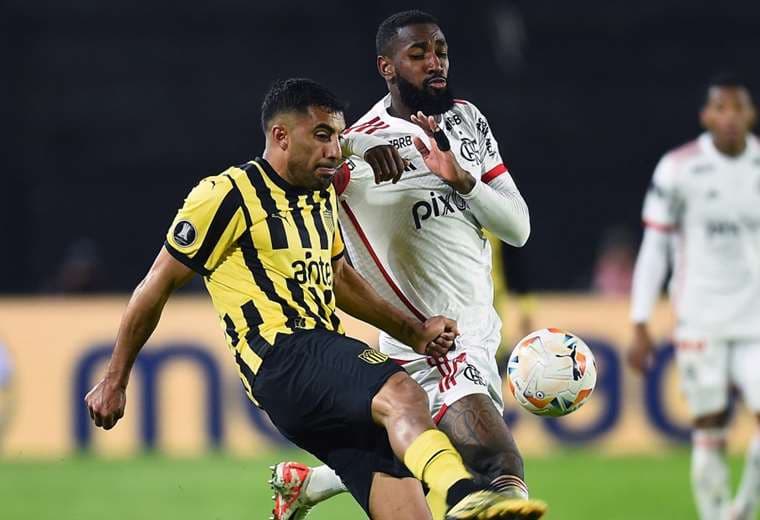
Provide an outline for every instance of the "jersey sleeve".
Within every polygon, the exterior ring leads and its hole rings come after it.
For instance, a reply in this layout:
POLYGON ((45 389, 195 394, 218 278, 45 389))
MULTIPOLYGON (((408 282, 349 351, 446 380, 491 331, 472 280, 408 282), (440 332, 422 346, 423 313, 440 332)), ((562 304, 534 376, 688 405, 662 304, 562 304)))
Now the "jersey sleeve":
POLYGON ((167 233, 165 247, 173 257, 198 273, 207 276, 211 274, 225 256, 228 251, 247 228, 243 212, 241 195, 234 187, 231 180, 224 175, 205 178, 190 192, 167 233))
POLYGON ((352 186, 356 185, 357 182, 364 184, 367 179, 371 180, 374 179, 374 173, 370 165, 363 160, 355 157, 351 157, 346 159, 344 163, 335 175, 333 179, 333 185, 339 198, 343 199, 347 197, 346 192, 351 190, 352 186))
POLYGON ((655 170, 652 181, 645 197, 642 213, 642 219, 645 226, 668 232, 678 227, 683 206, 679 196, 677 181, 677 173, 671 158, 667 155, 660 160, 655 170))
POLYGON ((478 138, 481 169, 481 180, 486 183, 508 171, 500 154, 498 143, 492 132, 489 124, 486 118, 478 109, 473 106, 472 108, 474 113, 476 130, 478 138))

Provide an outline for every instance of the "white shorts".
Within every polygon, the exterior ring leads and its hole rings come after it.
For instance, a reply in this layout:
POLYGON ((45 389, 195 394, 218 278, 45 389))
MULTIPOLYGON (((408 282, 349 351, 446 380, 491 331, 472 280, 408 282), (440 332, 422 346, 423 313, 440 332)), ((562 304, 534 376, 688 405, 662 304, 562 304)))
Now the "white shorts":
POLYGON ((676 360, 682 386, 692 417, 699 417, 720 413, 728 407, 730 390, 733 385, 738 388, 747 407, 754 413, 760 412, 760 348, 760 338, 729 340, 725 339, 715 340, 685 339, 681 337, 676 342, 676 360))
POLYGON ((504 407, 502 395, 502 382, 494 354, 498 348, 499 338, 497 334, 496 338, 489 338, 485 340, 472 340, 470 343, 464 335, 457 338, 456 348, 448 353, 446 359, 438 363, 429 357, 421 358, 410 361, 397 361, 423 389, 427 393, 431 414, 436 424, 440 421, 449 406, 463 397, 474 394, 488 395, 501 415, 504 407))

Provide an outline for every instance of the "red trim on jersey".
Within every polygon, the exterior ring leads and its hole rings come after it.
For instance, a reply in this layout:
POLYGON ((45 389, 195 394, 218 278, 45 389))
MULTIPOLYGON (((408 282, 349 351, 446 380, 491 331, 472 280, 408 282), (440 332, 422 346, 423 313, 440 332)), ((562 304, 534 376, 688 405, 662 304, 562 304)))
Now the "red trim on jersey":
POLYGON ((644 220, 643 223, 644 226, 666 233, 670 233, 676 231, 677 227, 673 225, 663 224, 652 221, 644 220))
POLYGON ((343 135, 345 135, 351 132, 371 134, 378 130, 389 128, 389 124, 381 120, 379 116, 376 117, 365 123, 360 124, 354 127, 344 130, 343 135))
POLYGON ((345 190, 350 182, 351 174, 350 168, 349 168, 347 163, 344 162, 340 169, 333 177, 332 182, 335 188, 337 196, 340 196, 345 190))
POLYGON ((342 206, 370 255, 389 286, 406 307, 421 321, 426 321, 425 316, 411 303, 392 279, 383 266, 373 249, 366 235, 362 229, 356 217, 348 205, 346 201, 341 201, 342 206))
POLYGON ((355 126, 347 128, 343 131, 343 134, 346 134, 352 131, 359 131, 365 127, 370 126, 380 120, 379 116, 376 116, 376 117, 364 123, 358 124, 355 126))
POLYGON ((447 410, 448 406, 444 403, 437 413, 433 417, 433 421, 437 426, 440 421, 441 421, 447 410))
POLYGON ((502 163, 496 166, 481 176, 481 180, 486 183, 488 183, 495 178, 504 173, 507 172, 507 167, 502 163))
POLYGON ((465 100, 461 99, 455 99, 453 100, 455 104, 461 104, 465 105, 469 103, 465 100))

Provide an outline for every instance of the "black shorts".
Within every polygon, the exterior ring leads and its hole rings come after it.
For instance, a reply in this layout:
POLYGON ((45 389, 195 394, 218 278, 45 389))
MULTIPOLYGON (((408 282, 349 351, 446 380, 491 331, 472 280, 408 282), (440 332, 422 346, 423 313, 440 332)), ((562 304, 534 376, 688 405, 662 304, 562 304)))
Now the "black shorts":
POLYGON ((314 455, 337 472, 349 491, 364 509, 369 513, 369 496, 373 473, 379 472, 400 478, 413 476, 393 454, 385 430, 374 424, 371 414, 371 400, 390 377, 403 369, 362 342, 336 333, 323 330, 308 330, 285 336, 279 336, 274 347, 264 360, 254 381, 253 394, 274 424, 289 440, 314 455))

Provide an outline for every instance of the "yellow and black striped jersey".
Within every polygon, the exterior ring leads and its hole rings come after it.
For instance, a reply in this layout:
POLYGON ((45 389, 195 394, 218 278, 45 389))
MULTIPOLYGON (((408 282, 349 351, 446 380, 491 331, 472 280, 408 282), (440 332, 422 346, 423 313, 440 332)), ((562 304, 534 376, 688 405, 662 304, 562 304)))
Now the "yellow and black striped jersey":
POLYGON ((228 345, 234 354, 248 394, 252 399, 251 384, 267 352, 274 347, 277 334, 290 334, 299 329, 320 328, 343 333, 336 312, 332 281, 332 261, 343 255, 344 247, 338 223, 336 195, 333 187, 315 191, 292 186, 275 172, 266 160, 258 158, 241 166, 231 168, 219 175, 205 178, 190 192, 167 234, 165 246, 172 256, 204 277, 205 284, 220 317, 228 345))

